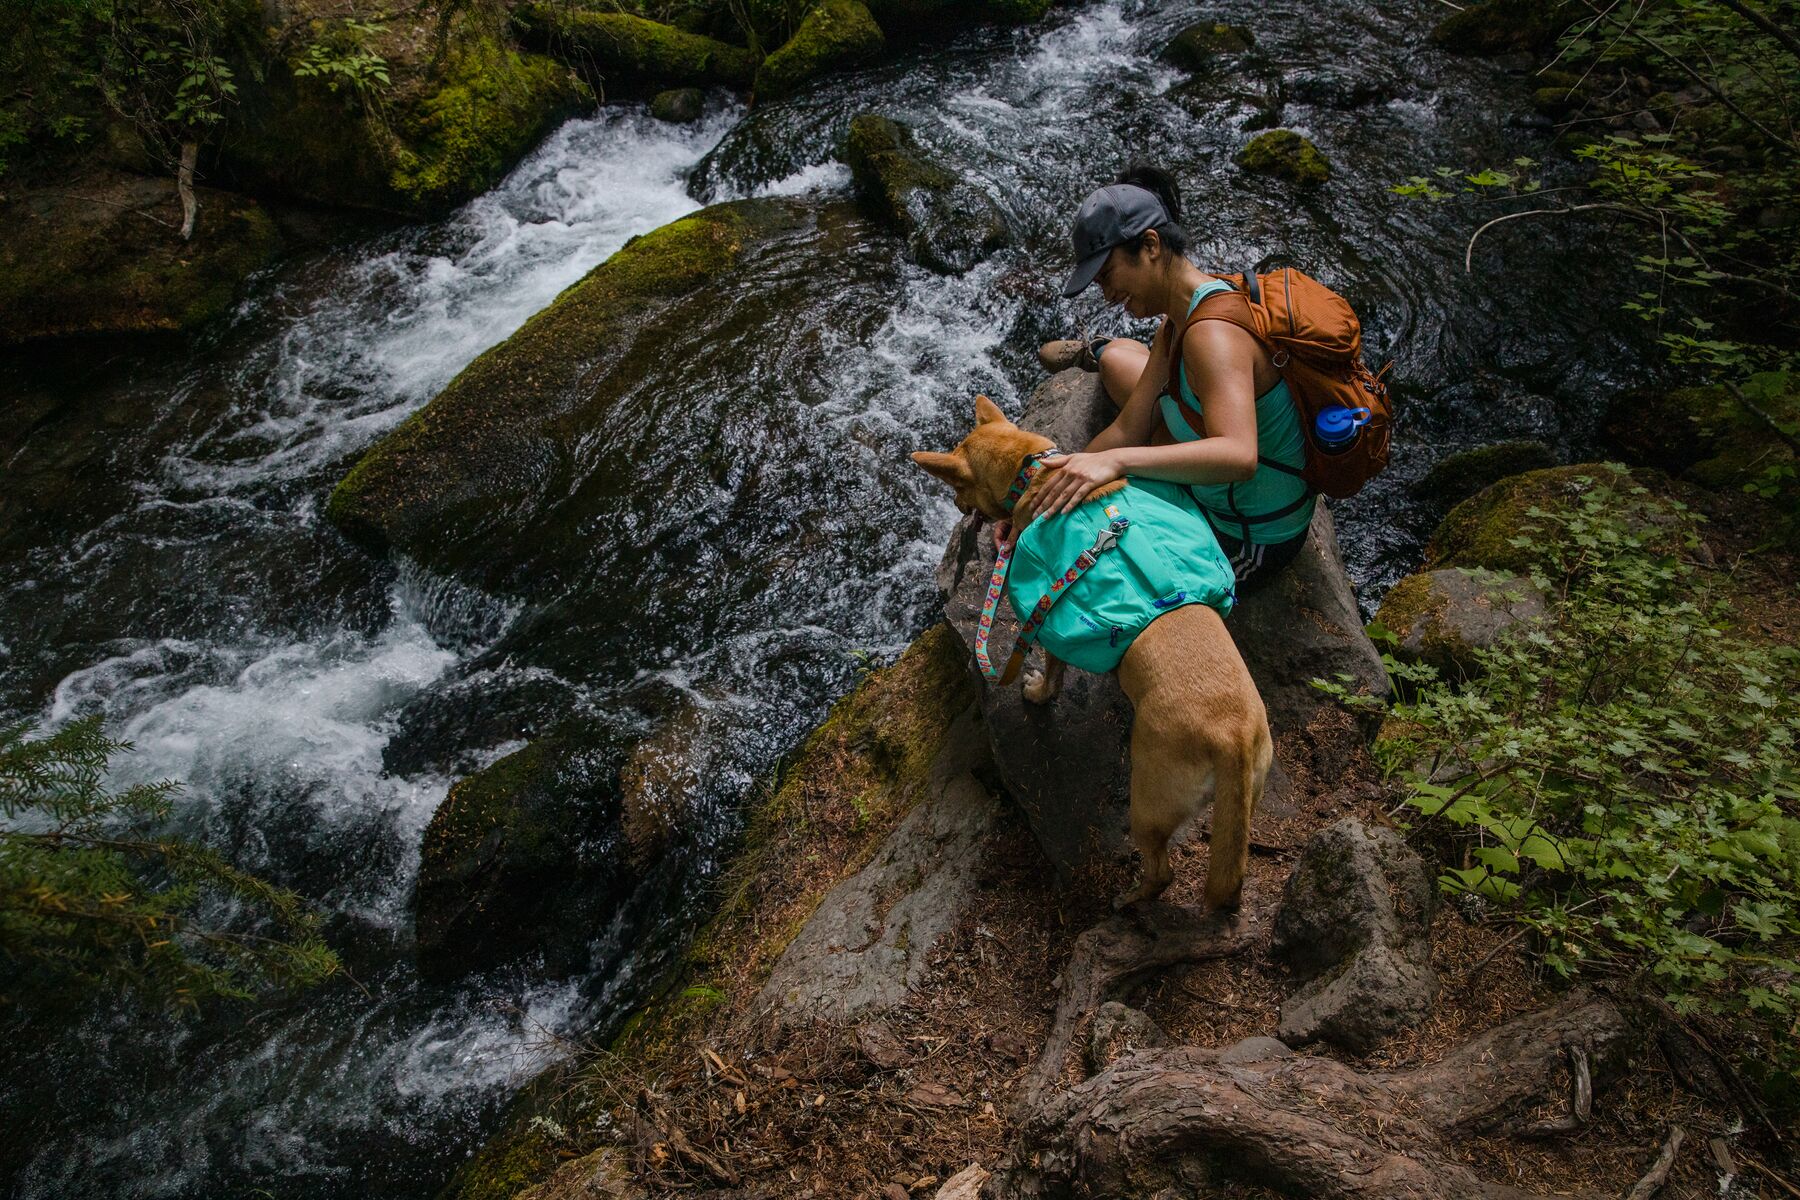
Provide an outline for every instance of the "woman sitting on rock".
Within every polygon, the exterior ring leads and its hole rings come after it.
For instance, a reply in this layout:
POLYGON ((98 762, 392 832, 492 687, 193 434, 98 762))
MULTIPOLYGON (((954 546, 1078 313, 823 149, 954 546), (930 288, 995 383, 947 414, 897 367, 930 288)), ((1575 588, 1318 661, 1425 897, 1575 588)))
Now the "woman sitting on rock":
POLYGON ((1168 173, 1136 165, 1111 184, 1089 194, 1075 219, 1072 235, 1077 263, 1063 290, 1071 298, 1097 282, 1107 300, 1139 318, 1163 317, 1150 348, 1128 338, 1048 342, 1039 353, 1045 367, 1053 371, 1075 366, 1097 373, 1120 414, 1080 452, 1044 462, 1056 471, 1046 485, 1039 512, 1067 512, 1095 488, 1126 475, 1186 483, 1234 567, 1240 595, 1254 591, 1297 556, 1307 535, 1316 495, 1299 475, 1306 462, 1301 420, 1287 386, 1263 345, 1227 320, 1196 320, 1182 338, 1176 378, 1171 381, 1169 342, 1201 300, 1231 285, 1200 270, 1184 256, 1187 240, 1178 191, 1168 173))

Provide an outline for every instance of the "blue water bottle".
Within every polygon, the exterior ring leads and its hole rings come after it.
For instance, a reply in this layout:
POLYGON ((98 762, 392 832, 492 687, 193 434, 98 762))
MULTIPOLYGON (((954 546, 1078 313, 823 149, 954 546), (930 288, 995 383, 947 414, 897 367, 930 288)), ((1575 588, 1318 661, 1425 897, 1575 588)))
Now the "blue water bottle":
POLYGON ((1315 439, 1320 449, 1326 454, 1335 454, 1343 452, 1355 442, 1361 427, 1371 419, 1371 411, 1365 407, 1353 408, 1334 406, 1320 410, 1315 420, 1315 439))

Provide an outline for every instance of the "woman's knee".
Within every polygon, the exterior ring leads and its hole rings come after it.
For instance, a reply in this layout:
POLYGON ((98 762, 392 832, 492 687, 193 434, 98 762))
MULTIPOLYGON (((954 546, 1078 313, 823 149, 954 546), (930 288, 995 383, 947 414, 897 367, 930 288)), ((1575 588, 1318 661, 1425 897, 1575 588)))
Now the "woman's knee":
POLYGON ((1126 338, 1114 338, 1105 344, 1098 358, 1099 372, 1103 386, 1115 405, 1122 408, 1141 376, 1148 362, 1148 349, 1142 343, 1126 338))

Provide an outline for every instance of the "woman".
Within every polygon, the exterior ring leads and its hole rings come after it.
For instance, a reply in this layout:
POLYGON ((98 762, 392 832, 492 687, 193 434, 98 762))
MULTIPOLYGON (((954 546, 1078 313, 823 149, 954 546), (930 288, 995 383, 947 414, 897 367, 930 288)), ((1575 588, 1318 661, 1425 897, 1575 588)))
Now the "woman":
POLYGON ((1169 343, 1201 300, 1230 286, 1198 269, 1184 256, 1187 240, 1177 188, 1166 172, 1138 165, 1086 198, 1072 231, 1077 263, 1063 291, 1071 297, 1097 283, 1106 299, 1136 318, 1163 317, 1149 350, 1131 339, 1051 342, 1039 353, 1050 370, 1075 365, 1097 370, 1120 415, 1081 452, 1045 461, 1052 470, 1037 510, 1041 513, 1067 512, 1097 487, 1129 474, 1187 484, 1233 565, 1241 595, 1255 591, 1296 557, 1304 543, 1316 498, 1300 476, 1305 450, 1299 415, 1285 383, 1266 349, 1246 331, 1222 319, 1193 322, 1182 338, 1176 380, 1169 379, 1169 343))

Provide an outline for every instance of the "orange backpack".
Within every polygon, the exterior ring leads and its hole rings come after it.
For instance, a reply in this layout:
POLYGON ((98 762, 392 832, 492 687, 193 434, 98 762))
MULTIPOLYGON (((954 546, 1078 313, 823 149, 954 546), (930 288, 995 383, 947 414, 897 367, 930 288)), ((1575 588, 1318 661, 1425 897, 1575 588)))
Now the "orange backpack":
MULTIPOLYGON (((1286 268, 1261 274, 1218 275, 1234 289, 1207 297, 1194 309, 1171 344, 1170 380, 1173 386, 1183 338, 1195 321, 1223 319, 1247 331, 1267 350, 1294 398, 1304 432, 1305 448, 1304 480, 1316 491, 1340 500, 1353 495, 1389 464, 1392 418, 1391 403, 1384 377, 1392 363, 1373 373, 1363 361, 1360 324, 1348 301, 1298 270, 1286 268), (1316 439, 1315 420, 1322 409, 1368 409, 1370 416, 1348 448, 1335 452, 1325 451, 1316 439)), ((1180 387, 1171 387, 1179 401, 1180 387)))

